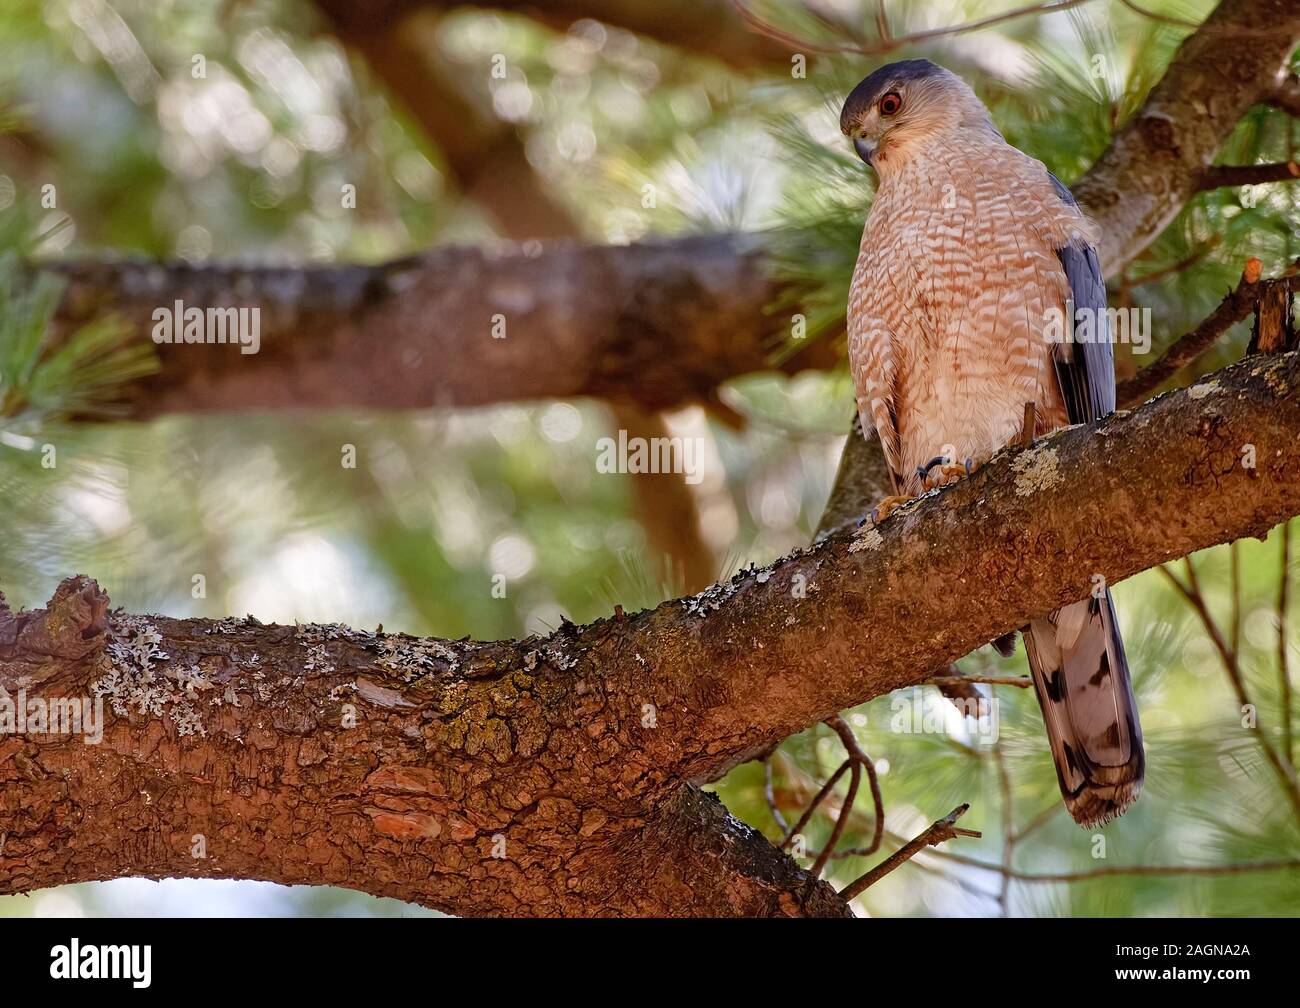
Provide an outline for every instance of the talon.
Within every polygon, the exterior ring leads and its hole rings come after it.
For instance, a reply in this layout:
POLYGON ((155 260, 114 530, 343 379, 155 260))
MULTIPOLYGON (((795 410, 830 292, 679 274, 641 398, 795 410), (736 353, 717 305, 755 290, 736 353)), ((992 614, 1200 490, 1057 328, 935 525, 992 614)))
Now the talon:
POLYGON ((875 506, 870 513, 872 524, 876 525, 883 521, 895 510, 912 500, 911 496, 900 495, 887 497, 875 506))
POLYGON ((971 475, 980 466, 971 458, 967 458, 961 463, 952 462, 945 460, 924 478, 923 483, 925 489, 929 490, 944 486, 960 478, 971 475))
POLYGON ((923 479, 928 476, 930 471, 936 467, 950 462, 947 456, 939 455, 931 459, 923 466, 918 466, 917 472, 923 479))

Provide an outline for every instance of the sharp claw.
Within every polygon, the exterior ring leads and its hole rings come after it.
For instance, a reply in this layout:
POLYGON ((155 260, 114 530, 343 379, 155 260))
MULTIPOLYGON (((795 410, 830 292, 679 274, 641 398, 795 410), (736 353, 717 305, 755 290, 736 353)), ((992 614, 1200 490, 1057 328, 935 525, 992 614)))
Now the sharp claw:
POLYGON ((950 460, 944 455, 939 455, 934 457, 923 466, 918 466, 918 474, 923 478, 929 475, 930 471, 937 466, 948 464, 950 460))

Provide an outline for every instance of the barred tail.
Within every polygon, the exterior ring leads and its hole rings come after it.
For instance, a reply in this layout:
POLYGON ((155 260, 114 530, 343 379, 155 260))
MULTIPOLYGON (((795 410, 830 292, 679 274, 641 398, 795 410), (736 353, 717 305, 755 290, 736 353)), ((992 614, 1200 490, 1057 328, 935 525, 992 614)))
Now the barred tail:
POLYGON ((1140 725, 1113 603, 1108 590, 1103 598, 1090 598, 1064 607, 1046 617, 1033 620, 1024 633, 1028 658, 1064 801, 1073 818, 1083 826, 1099 825, 1119 815, 1139 796, 1144 776, 1144 757, 1140 725))

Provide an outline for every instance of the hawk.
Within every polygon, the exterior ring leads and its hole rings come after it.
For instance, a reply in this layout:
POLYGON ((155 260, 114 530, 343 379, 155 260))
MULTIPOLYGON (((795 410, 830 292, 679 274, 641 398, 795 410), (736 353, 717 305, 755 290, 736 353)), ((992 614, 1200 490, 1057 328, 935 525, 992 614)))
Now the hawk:
MULTIPOLYGON (((872 511, 873 522, 914 496, 968 473, 1022 433, 1028 403, 1033 403, 1036 436, 1066 424, 1094 422, 1115 409, 1113 349, 1106 326, 1106 294, 1095 246, 1095 229, 1064 186, 1038 161, 1005 142, 982 102, 959 77, 925 59, 887 64, 866 77, 848 96, 841 112, 841 130, 879 179, 865 227, 848 302, 848 347, 863 432, 876 431, 896 494, 872 511), (1087 313, 1091 330, 1074 343, 1075 326, 1087 313)), ((1031 622, 1022 632, 1064 802, 1080 825, 1098 825, 1122 813, 1139 795, 1145 769, 1141 732, 1114 605, 1107 589, 1031 622)))

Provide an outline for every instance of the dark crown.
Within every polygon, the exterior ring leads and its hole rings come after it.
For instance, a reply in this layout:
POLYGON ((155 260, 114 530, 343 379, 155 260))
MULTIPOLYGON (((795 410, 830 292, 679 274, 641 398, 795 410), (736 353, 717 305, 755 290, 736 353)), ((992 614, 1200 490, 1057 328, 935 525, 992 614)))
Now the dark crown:
POLYGON ((938 75, 944 72, 942 68, 926 59, 913 59, 884 65, 873 72, 858 84, 846 99, 841 112, 841 130, 847 132, 851 125, 867 112, 880 95, 891 85, 938 75))

